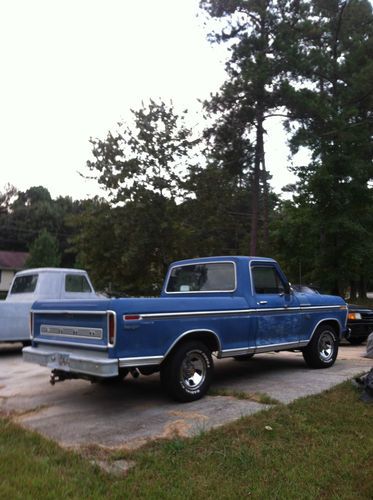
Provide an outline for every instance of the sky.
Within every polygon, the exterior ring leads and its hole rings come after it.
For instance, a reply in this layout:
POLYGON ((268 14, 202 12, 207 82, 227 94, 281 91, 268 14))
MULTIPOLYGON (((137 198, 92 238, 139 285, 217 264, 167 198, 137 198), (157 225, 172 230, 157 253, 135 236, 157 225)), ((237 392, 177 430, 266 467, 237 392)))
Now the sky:
MULTIPOLYGON (((190 109, 194 120, 203 123, 199 101, 217 91, 226 78, 224 67, 226 51, 207 42, 207 31, 198 7, 199 0, 0 0, 0 191, 9 183, 22 190, 39 185, 47 187, 53 197, 70 195, 74 199, 81 199, 101 194, 96 181, 84 179, 79 173, 90 175, 85 165, 91 154, 90 136, 104 138, 109 130, 114 128, 117 122, 129 116, 129 110, 138 107, 150 98, 172 100, 176 109, 190 109)), ((270 138, 266 143, 267 167, 273 176, 272 185, 277 192, 294 178, 286 169, 288 151, 285 143, 286 139, 279 122, 269 126, 270 138)))

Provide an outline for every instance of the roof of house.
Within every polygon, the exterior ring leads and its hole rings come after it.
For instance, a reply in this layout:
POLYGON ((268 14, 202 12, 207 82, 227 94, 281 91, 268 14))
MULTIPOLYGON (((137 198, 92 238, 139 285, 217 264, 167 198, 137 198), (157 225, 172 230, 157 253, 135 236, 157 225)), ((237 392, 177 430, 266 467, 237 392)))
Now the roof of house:
POLYGON ((20 270, 24 268, 27 259, 30 254, 26 252, 4 251, 0 251, 0 269, 9 270, 20 270))

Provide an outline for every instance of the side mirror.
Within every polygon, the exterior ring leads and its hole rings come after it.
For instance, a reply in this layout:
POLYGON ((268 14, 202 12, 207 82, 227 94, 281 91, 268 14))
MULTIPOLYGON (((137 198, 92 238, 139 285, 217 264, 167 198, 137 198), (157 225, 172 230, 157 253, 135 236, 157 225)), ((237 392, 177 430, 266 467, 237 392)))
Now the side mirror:
POLYGON ((290 295, 292 292, 291 284, 288 282, 285 284, 284 291, 286 295, 290 295))

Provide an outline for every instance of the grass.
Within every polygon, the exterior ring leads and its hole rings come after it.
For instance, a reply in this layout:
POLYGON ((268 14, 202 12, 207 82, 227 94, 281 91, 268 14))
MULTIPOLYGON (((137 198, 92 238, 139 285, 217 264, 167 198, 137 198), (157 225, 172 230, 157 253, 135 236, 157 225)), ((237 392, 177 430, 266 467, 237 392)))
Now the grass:
POLYGON ((225 396, 232 397, 243 400, 248 400, 262 404, 268 405, 272 405, 281 404, 281 402, 269 396, 268 394, 259 392, 249 393, 241 391, 226 389, 210 389, 208 395, 213 396, 225 396))
POLYGON ((298 400, 288 406, 279 405, 228 425, 202 434, 192 439, 177 439, 153 443, 135 452, 122 451, 104 452, 92 447, 85 456, 61 449, 55 444, 34 433, 22 429, 6 419, 0 419, 0 499, 111 498, 188 499, 211 498, 304 499, 326 498, 331 499, 371 499, 373 495, 373 476, 371 466, 373 459, 373 406, 360 402, 358 389, 347 382, 327 392, 298 400), (104 453, 107 460, 131 459, 137 464, 123 477, 110 476, 89 462, 93 455, 104 453))

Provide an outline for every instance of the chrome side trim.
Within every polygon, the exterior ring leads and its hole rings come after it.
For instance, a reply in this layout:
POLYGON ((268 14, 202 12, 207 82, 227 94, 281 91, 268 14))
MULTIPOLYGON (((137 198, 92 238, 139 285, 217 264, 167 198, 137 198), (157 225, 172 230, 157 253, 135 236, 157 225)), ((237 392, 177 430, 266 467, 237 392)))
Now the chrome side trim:
POLYGON ((152 365, 158 365, 163 361, 164 357, 165 356, 149 356, 147 357, 137 357, 123 358, 119 358, 119 367, 134 367, 152 365))
POLYGON ((255 353, 261 353, 269 351, 280 350, 293 349, 300 346, 300 342, 299 341, 295 341, 293 342, 289 342, 277 344, 273 344, 258 346, 256 348, 255 353))
POLYGON ((39 310, 31 309, 31 312, 37 314, 67 314, 71 315, 75 314, 94 315, 105 315, 107 314, 107 310, 103 311, 99 311, 79 310, 39 310))
POLYGON ((221 350, 221 344, 219 336, 213 331, 208 329, 198 328, 200 329, 195 329, 186 331, 181 334, 171 345, 166 352, 164 356, 165 358, 173 348, 181 339, 190 334, 196 333, 200 333, 203 334, 204 332, 209 333, 215 336, 216 339, 218 344, 218 351, 220 354, 221 350))
POLYGON ((257 311, 254 309, 240 309, 236 310, 204 311, 176 312, 152 313, 141 314, 141 318, 145 318, 149 319, 156 318, 166 318, 196 316, 204 316, 227 315, 231 315, 246 314, 257 311))
POLYGON ((298 347, 302 347, 309 342, 304 343, 303 341, 295 341, 291 342, 276 344, 271 344, 260 346, 249 346, 244 348, 232 349, 228 349, 221 351, 220 357, 222 358, 245 354, 270 352, 276 350, 280 350, 293 349, 298 347))
POLYGON ((107 346, 105 344, 105 346, 94 344, 90 344, 78 342, 70 342, 51 340, 47 339, 43 339, 39 337, 37 337, 33 339, 34 344, 35 343, 45 344, 56 345, 65 345, 71 347, 86 347, 93 350, 107 350, 107 346))
POLYGON ((296 311, 301 311, 301 308, 299 307, 279 307, 277 308, 259 308, 254 310, 257 312, 277 312, 296 311))
POLYGON ((300 308, 303 310, 307 309, 339 309, 345 307, 342 305, 334 305, 316 306, 306 305, 302 306, 301 304, 300 308))
POLYGON ((338 337, 342 337, 341 336, 343 329, 339 319, 335 318, 323 318, 318 322, 314 328, 310 337, 307 343, 311 342, 311 341, 316 330, 321 323, 329 321, 336 322, 338 323, 339 327, 338 337))
POLYGON ((270 308, 264 308, 221 310, 201 311, 179 312, 150 313, 140 314, 142 319, 149 319, 181 317, 205 316, 226 315, 237 315, 267 312, 277 312, 298 311, 300 312, 308 310, 313 311, 333 309, 338 309, 342 306, 336 305, 332 305, 330 306, 288 307, 270 308))
POLYGON ((224 350, 219 353, 218 358, 222 358, 231 357, 248 354, 255 353, 255 347, 244 347, 246 348, 228 349, 224 350))
POLYGON ((167 277, 166 285, 164 288, 164 293, 168 295, 181 294, 195 294, 218 293, 234 293, 237 289, 237 271, 236 262, 229 260, 225 260, 223 261, 199 262, 181 265, 175 265, 170 268, 168 272, 167 277), (167 288, 172 270, 178 267, 183 267, 195 265, 218 264, 221 263, 226 263, 233 264, 234 270, 235 285, 233 289, 229 290, 221 290, 203 291, 171 292, 167 292, 167 288))

